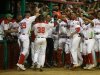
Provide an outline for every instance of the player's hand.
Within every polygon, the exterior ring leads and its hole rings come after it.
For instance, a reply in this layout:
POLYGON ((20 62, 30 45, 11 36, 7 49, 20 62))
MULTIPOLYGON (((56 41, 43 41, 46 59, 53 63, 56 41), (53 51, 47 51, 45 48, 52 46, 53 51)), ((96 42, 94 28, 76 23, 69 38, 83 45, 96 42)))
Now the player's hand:
POLYGON ((74 34, 78 33, 77 32, 73 32, 72 34, 71 32, 70 38, 72 38, 74 34))
POLYGON ((73 34, 72 34, 68 37, 71 38, 73 37, 73 34))
POLYGON ((36 13, 35 16, 37 17, 41 14, 38 13, 36 13))
POLYGON ((36 7, 36 12, 39 13, 40 9, 41 8, 36 7))

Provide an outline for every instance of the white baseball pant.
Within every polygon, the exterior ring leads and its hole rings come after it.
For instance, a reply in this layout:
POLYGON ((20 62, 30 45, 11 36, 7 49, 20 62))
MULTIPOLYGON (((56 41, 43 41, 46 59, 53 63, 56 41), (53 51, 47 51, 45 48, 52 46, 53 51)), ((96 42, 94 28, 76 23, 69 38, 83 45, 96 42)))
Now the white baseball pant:
POLYGON ((78 52, 79 42, 80 44, 80 39, 81 39, 78 34, 75 34, 72 39, 71 51, 73 62, 73 64, 78 64, 78 53, 77 50, 78 52))
POLYGON ((36 38, 34 42, 34 48, 35 52, 34 57, 34 63, 37 63, 38 64, 37 68, 40 68, 42 66, 43 68, 45 60, 46 46, 47 45, 46 38, 43 38, 39 37, 41 38, 36 38))

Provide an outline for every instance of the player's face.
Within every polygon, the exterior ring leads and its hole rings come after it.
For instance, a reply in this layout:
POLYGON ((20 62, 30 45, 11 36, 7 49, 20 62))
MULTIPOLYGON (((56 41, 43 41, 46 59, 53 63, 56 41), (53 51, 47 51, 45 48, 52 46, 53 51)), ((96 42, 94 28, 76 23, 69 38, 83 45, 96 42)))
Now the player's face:
POLYGON ((76 14, 72 13, 71 15, 71 19, 74 20, 76 19, 76 14))
POLYGON ((62 15, 62 20, 66 20, 66 15, 62 15))
POLYGON ((22 19, 22 15, 18 15, 17 18, 18 21, 21 21, 22 19))
POLYGON ((12 19, 12 17, 7 17, 7 18, 10 22, 12 19))
POLYGON ((50 14, 49 16, 48 14, 46 18, 49 22, 51 19, 50 14))
POLYGON ((25 18, 29 18, 30 17, 30 13, 26 13, 25 18))

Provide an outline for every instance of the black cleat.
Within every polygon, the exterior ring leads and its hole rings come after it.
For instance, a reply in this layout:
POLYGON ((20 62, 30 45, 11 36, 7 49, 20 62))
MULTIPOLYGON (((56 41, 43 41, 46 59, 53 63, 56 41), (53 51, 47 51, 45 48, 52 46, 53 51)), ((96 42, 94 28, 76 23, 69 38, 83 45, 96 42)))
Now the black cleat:
POLYGON ((34 63, 34 70, 37 70, 37 63, 34 63))
POLYGON ((44 72, 43 71, 42 65, 39 69, 40 72, 44 72))
POLYGON ((50 66, 47 62, 45 65, 47 68, 51 68, 51 64, 50 66))

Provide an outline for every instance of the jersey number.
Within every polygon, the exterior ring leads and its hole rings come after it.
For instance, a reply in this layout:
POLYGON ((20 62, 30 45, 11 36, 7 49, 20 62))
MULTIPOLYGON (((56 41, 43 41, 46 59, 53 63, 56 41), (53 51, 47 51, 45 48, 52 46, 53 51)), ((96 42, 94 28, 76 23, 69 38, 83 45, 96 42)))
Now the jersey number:
POLYGON ((24 23, 21 23, 21 29, 25 29, 26 27, 26 22, 22 22, 24 23))
POLYGON ((38 27, 38 33, 45 33, 45 27, 38 27))

